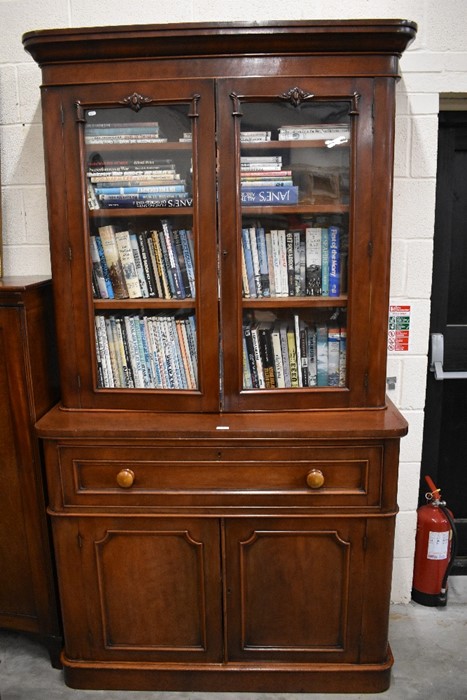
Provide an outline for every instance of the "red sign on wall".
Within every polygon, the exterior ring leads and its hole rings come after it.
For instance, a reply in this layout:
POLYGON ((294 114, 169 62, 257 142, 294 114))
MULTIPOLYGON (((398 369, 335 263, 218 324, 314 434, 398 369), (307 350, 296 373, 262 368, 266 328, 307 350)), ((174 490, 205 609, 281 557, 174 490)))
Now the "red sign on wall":
POLYGON ((395 305, 391 305, 389 309, 388 347, 388 351, 409 351, 410 320, 410 306, 406 305, 402 306, 395 305))

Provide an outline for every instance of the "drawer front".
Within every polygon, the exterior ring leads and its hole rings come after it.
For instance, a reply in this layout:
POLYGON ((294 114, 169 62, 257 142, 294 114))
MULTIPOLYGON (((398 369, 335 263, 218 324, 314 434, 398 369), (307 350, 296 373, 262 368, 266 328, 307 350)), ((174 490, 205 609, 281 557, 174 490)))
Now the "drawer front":
POLYGON ((381 501, 383 445, 272 448, 262 447, 234 448, 163 447, 101 446, 59 446, 60 491, 62 503, 56 503, 55 507, 105 505, 132 507, 248 506, 252 504, 266 506, 301 506, 305 507, 338 506, 378 506, 381 501))

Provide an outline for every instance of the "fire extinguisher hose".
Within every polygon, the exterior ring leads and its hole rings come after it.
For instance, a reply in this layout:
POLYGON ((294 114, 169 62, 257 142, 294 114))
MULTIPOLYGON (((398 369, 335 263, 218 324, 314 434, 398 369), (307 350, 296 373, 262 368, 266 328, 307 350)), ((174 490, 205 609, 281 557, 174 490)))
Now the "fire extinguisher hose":
POLYGON ((457 531, 455 523, 453 518, 449 510, 445 505, 439 504, 439 507, 448 520, 451 527, 452 532, 451 547, 450 559, 443 578, 442 583, 442 588, 441 592, 444 594, 447 588, 447 584, 448 578, 452 569, 455 559, 457 555, 458 539, 457 531))

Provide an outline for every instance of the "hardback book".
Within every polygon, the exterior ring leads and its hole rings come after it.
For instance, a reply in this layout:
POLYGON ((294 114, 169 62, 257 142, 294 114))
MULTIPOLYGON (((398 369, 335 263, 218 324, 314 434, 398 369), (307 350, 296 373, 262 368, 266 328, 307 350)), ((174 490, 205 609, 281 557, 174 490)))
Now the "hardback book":
POLYGON ((329 226, 329 297, 340 296, 340 283, 341 279, 340 262, 340 231, 338 226, 329 226))
POLYGON ((331 326, 328 329, 328 386, 339 386, 340 346, 340 331, 339 327, 331 326))
POLYGON ((241 203, 245 206, 259 205, 266 206, 274 206, 296 204, 298 201, 298 186, 266 187, 257 187, 245 186, 241 188, 241 203))
POLYGON ((316 296, 321 295, 321 276, 322 254, 322 237, 321 228, 317 227, 307 227, 306 232, 306 296, 316 296))
POLYGON ((128 298, 129 296, 122 264, 115 236, 115 229, 113 225, 106 225, 98 228, 98 230, 102 244, 104 253, 115 298, 120 299, 128 298))
POLYGON ((132 245, 131 244, 129 231, 116 231, 115 237, 120 258, 122 265, 129 297, 132 298, 138 298, 142 297, 142 293, 134 257, 132 245))
POLYGON ((326 324, 319 323, 316 327, 316 346, 317 368, 317 386, 323 387, 328 385, 328 330, 326 324))

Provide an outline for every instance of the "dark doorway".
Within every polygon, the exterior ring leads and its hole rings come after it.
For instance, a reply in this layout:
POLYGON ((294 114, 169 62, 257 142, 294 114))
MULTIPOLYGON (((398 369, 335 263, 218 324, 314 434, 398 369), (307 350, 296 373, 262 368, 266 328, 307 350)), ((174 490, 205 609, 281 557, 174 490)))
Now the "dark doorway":
POLYGON ((459 537, 458 554, 452 573, 467 575, 467 108, 466 111, 440 111, 439 122, 438 158, 431 318, 430 327, 430 371, 428 372, 420 490, 420 504, 425 503, 424 493, 428 490, 424 478, 425 473, 431 476, 455 518, 459 537))

